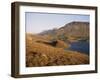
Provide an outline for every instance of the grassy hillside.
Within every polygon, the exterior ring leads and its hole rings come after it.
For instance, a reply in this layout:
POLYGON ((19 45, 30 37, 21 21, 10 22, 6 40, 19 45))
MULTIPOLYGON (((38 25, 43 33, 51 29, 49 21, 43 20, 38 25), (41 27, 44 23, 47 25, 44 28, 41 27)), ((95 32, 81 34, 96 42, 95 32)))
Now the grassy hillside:
POLYGON ((26 66, 29 67, 44 66, 54 66, 58 65, 56 66, 61 65, 74 65, 83 64, 87 64, 89 63, 89 59, 88 55, 83 54, 75 51, 64 50, 64 47, 69 47, 69 44, 67 44, 64 42, 60 40, 56 40, 56 43, 50 41, 49 38, 47 38, 43 36, 30 34, 26 34, 26 66), (54 44, 56 45, 53 45, 54 44))

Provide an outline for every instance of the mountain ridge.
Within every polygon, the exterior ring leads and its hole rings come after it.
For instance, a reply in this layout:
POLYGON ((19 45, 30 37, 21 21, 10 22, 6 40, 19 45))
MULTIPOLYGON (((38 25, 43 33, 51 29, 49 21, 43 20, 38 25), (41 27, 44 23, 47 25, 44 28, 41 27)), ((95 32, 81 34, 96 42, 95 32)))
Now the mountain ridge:
POLYGON ((88 41, 89 37, 89 22, 88 22, 75 21, 71 22, 67 24, 66 24, 63 26, 57 29, 55 28, 51 30, 44 31, 41 33, 38 34, 40 35, 47 36, 47 35, 52 37, 52 39, 56 38, 60 39, 58 38, 63 39, 64 38, 69 39, 73 39, 71 38, 76 39, 87 39, 88 41))

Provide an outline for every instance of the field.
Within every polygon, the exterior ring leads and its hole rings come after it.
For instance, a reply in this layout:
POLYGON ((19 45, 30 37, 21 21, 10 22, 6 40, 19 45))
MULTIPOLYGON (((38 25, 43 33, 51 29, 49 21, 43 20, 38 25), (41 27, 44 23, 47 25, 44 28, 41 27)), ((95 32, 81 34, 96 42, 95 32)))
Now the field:
POLYGON ((53 66, 68 65, 74 65, 85 64, 89 64, 89 56, 83 53, 77 52, 78 51, 65 50, 65 48, 67 48, 71 45, 66 43, 63 40, 57 39, 53 41, 50 41, 50 37, 46 36, 42 36, 37 34, 38 35, 34 34, 26 33, 26 67, 33 67, 48 66, 53 66))

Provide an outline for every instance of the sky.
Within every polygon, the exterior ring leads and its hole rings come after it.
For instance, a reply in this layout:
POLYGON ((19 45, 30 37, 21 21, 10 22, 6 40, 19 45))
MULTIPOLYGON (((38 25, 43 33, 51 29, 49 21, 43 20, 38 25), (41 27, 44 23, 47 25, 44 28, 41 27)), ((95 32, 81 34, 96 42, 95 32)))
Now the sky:
POLYGON ((89 22, 90 19, 88 18, 90 18, 89 15, 81 15, 77 14, 79 15, 75 14, 55 14, 51 13, 53 14, 49 13, 38 13, 30 12, 26 12, 25 15, 25 22, 26 32, 29 33, 33 33, 34 34, 39 33, 46 30, 50 30, 50 29, 63 27, 65 24, 75 21, 88 22, 89 22))

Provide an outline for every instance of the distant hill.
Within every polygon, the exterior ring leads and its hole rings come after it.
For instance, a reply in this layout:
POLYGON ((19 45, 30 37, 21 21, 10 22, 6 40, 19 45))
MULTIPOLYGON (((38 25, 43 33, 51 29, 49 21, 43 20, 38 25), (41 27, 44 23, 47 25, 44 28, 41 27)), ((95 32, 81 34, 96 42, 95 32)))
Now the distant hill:
POLYGON ((82 40, 80 39, 84 40, 82 39, 87 40, 89 39, 89 23, 87 22, 71 22, 63 26, 58 29, 54 29, 41 32, 40 35, 47 36, 47 35, 51 37, 51 39, 57 39, 66 40, 64 41, 69 40, 78 40, 76 39, 82 40))

